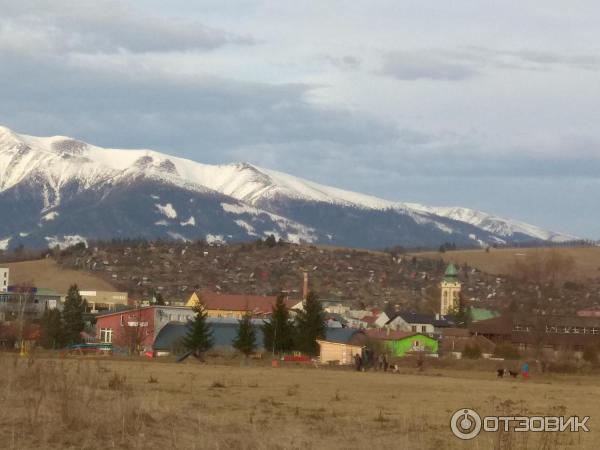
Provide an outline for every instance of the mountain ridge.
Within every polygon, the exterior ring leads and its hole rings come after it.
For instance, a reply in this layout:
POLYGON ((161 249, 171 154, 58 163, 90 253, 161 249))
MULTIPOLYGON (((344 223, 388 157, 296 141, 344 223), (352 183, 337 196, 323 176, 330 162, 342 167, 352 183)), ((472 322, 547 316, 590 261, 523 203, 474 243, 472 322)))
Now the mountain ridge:
POLYGON ((19 134, 0 126, 0 207, 18 210, 19 200, 24 197, 36 207, 26 208, 28 216, 15 219, 16 226, 0 225, 0 242, 12 247, 19 244, 40 245, 44 242, 50 243, 72 242, 74 236, 84 239, 119 237, 139 237, 133 233, 140 232, 145 237, 160 237, 189 240, 203 238, 218 242, 241 241, 270 235, 294 242, 322 243, 374 248, 394 245, 417 246, 434 246, 446 242, 479 246, 525 242, 566 242, 577 238, 524 223, 461 207, 434 207, 411 203, 396 202, 328 186, 248 163, 209 165, 147 149, 126 150, 99 147, 65 136, 39 137, 19 134), (122 226, 111 230, 111 223, 103 218, 103 213, 122 226), (82 220, 81 210, 88 214, 79 228, 69 221, 82 220), (175 217, 164 216, 167 203, 175 213, 175 217), (137 212, 143 219, 134 217, 133 210, 137 212), (142 203, 148 210, 138 210, 142 203), (97 231, 86 234, 90 228, 97 231))

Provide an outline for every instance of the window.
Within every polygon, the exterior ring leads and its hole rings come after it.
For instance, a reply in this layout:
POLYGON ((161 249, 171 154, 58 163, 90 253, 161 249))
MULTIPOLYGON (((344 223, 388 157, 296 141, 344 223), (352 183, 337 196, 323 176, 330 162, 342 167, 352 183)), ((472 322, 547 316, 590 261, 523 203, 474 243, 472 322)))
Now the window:
POLYGON ((417 327, 416 325, 412 325, 411 328, 412 332, 417 332, 417 327))
POLYGON ((592 329, 591 327, 591 334, 597 334, 598 332, 598 328, 593 327, 592 329))
POLYGON ((113 332, 111 328, 101 328, 100 331, 100 341, 104 343, 112 343, 113 332))
POLYGON ((576 334, 580 333, 580 328, 578 327, 573 327, 572 332, 576 334))
POLYGON ((124 326, 124 315, 121 315, 120 318, 120 325, 123 326, 124 326))
POLYGON ((426 328, 428 328, 424 325, 422 327, 421 325, 421 330, 424 334, 426 332, 426 328))

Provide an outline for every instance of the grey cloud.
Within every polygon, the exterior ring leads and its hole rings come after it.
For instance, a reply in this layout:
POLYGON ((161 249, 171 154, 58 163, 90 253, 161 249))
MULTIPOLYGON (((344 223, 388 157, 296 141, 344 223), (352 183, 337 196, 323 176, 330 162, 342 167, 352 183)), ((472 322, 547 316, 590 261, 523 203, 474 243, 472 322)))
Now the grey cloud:
POLYGON ((386 75, 402 80, 422 80, 422 79, 454 81, 468 79, 478 75, 478 71, 476 66, 472 62, 456 59, 443 52, 431 51, 399 51, 390 53, 385 56, 381 72, 386 75))
POLYGON ((0 8, 2 15, 0 22, 0 35, 5 47, 9 45, 18 48, 30 41, 32 49, 42 49, 54 45, 53 50, 60 51, 103 53, 124 51, 135 52, 158 52, 196 50, 211 50, 228 44, 245 45, 255 43, 251 38, 208 27, 199 23, 179 18, 160 17, 149 15, 121 1, 113 0, 101 2, 86 0, 72 0, 57 2, 50 0, 23 0, 18 2, 0 0, 0 8))
POLYGON ((328 54, 319 55, 316 59, 317 61, 324 62, 333 66, 340 69, 347 70, 354 70, 360 68, 362 61, 361 59, 355 56, 351 55, 336 56, 328 54))
POLYGON ((567 67, 585 70, 600 70, 600 55, 565 55, 553 52, 532 50, 498 50, 474 46, 454 50, 430 49, 390 52, 384 56, 380 73, 402 80, 412 81, 426 79, 456 81, 465 80, 484 73, 488 68, 526 70, 547 70, 557 67, 567 67))

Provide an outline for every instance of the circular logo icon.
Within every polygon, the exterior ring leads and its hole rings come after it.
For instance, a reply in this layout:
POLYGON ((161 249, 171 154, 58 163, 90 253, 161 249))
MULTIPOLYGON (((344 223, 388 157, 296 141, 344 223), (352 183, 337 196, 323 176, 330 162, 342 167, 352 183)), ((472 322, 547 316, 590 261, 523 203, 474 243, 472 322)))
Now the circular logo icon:
POLYGON ((481 418, 478 413, 471 409, 459 409, 452 415, 450 423, 451 429, 455 436, 463 440, 469 440, 474 438, 481 432, 481 418))

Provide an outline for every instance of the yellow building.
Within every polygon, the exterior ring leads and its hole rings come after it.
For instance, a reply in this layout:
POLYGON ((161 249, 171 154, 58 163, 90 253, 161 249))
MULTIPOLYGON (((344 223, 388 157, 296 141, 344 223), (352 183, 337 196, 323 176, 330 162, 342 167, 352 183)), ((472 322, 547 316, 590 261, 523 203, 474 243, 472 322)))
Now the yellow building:
POLYGON ((91 308, 92 312, 96 312, 100 310, 115 310, 117 305, 128 305, 128 292, 98 291, 89 291, 81 290, 80 294, 87 302, 91 308))
POLYGON ((444 316, 445 315, 451 314, 459 308, 460 302, 461 284, 458 278, 458 272, 454 265, 450 263, 447 268, 443 279, 441 283, 441 295, 440 314, 444 316))
MULTIPOLYGON (((195 292, 191 295, 186 304, 187 307, 194 307, 200 299, 204 305, 208 317, 221 317, 241 319, 247 312, 256 317, 262 317, 270 315, 276 302, 276 296, 263 296, 239 294, 223 294, 205 291, 199 294, 195 292)), ((299 302, 297 301, 285 300, 286 306, 290 309, 299 302)))

